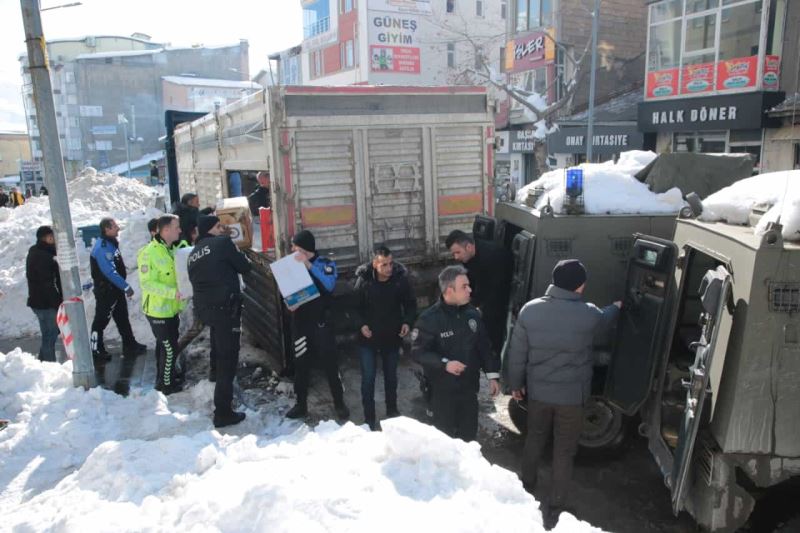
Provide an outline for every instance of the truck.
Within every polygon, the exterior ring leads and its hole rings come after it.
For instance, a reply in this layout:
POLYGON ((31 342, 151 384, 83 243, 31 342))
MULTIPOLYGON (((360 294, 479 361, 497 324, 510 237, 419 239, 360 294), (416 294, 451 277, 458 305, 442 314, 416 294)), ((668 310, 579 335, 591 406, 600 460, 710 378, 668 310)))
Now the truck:
MULTIPOLYGON (((493 171, 494 137, 492 104, 484 87, 282 86, 259 91, 195 120, 176 126, 173 141, 178 194, 196 192, 202 205, 212 205, 229 196, 229 176, 234 172, 250 177, 261 171, 269 172, 274 250, 248 250, 256 269, 245 280, 244 326, 254 340, 286 365, 285 335, 272 335, 285 330, 286 316, 268 264, 290 252, 292 236, 301 229, 313 230, 319 253, 334 258, 345 279, 358 265, 370 259, 376 243, 388 246, 397 260, 413 268, 422 306, 432 299, 435 275, 448 255, 443 241, 453 229, 470 230, 474 216, 493 214, 493 171)), ((341 282, 335 295, 345 291, 341 282)))
MULTIPOLYGON (((757 236, 752 227, 697 220, 695 210, 683 209, 677 219, 666 217, 613 218, 544 216, 522 205, 497 207, 495 236, 511 247, 516 258, 511 308, 512 318, 526 299, 541 296, 557 253, 584 260, 590 275, 586 299, 602 304, 622 298, 622 314, 613 342, 596 347, 594 396, 586 410, 582 447, 605 448, 619 444, 625 423, 635 421, 670 490, 674 513, 687 510, 702 527, 715 532, 733 532, 745 524, 759 498, 770 495, 771 489, 800 481, 800 296, 800 243, 784 241, 778 225, 757 236), (627 245, 622 240, 634 225, 641 229, 627 235, 627 245)), ((513 420, 524 430, 520 404, 509 405, 513 420)))

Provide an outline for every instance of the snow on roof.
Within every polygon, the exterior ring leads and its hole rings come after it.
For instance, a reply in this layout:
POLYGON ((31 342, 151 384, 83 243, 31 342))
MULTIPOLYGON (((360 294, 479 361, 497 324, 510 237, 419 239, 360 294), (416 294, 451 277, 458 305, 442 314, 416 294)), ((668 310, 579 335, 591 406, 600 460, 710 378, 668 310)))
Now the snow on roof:
MULTIPOLYGON (((637 89, 627 93, 617 96, 599 105, 595 105, 595 123, 610 122, 630 122, 635 123, 637 120, 638 104, 644 100, 643 89, 637 89)), ((586 123, 588 119, 588 109, 586 110, 558 120, 559 124, 567 124, 575 122, 582 123, 586 123)))
MULTIPOLYGON (((678 188, 673 188, 663 193, 655 193, 633 176, 658 157, 652 152, 635 150, 622 153, 616 164, 612 161, 596 164, 585 163, 573 168, 582 168, 584 173, 583 184, 584 210, 586 214, 677 214, 684 204, 681 192, 678 188)), ((565 187, 565 169, 561 168, 545 173, 537 180, 520 189, 517 194, 516 201, 524 204, 529 192, 540 186, 543 191, 535 206, 539 210, 550 204, 555 213, 565 213, 566 192, 565 187)))
POLYGON ((114 57, 128 57, 133 56, 154 55, 163 52, 164 48, 156 48, 158 49, 139 50, 115 51, 81 54, 76 56, 76 60, 87 59, 98 59, 114 57))
POLYGON ((795 93, 787 96, 785 100, 768 111, 768 114, 773 114, 778 115, 784 113, 800 112, 800 93, 795 93))
POLYGON ((191 86, 217 87, 228 88, 257 89, 263 88, 257 83, 250 81, 216 79, 202 78, 187 76, 162 76, 162 80, 178 85, 191 86))
MULTIPOLYGON (((131 161, 130 166, 131 170, 141 168, 149 165, 150 160, 158 160, 163 158, 165 154, 163 150, 143 155, 141 158, 131 161)), ((105 172, 113 174, 120 174, 127 173, 128 167, 127 161, 102 170, 102 172, 105 172)))
POLYGON ((800 240, 800 169, 762 174, 741 180, 711 195, 703 201, 703 212, 699 218, 705 221, 724 221, 731 224, 748 224, 751 210, 756 206, 761 205, 771 206, 761 219, 754 231, 759 234, 765 230, 768 222, 780 221, 783 226, 783 238, 789 240, 800 240))

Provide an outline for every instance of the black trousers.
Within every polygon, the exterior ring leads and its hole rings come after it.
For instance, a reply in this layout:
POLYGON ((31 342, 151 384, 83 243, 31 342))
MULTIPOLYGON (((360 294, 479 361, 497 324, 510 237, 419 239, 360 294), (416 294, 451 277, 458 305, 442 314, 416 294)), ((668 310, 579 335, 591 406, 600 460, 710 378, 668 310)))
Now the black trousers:
POLYGON ((529 399, 528 408, 527 433, 523 452, 522 477, 524 483, 535 487, 538 477, 538 465, 549 438, 553 435, 552 483, 549 504, 556 506, 564 505, 572 475, 575 457, 583 425, 583 405, 555 405, 529 399))
POLYGON ((299 404, 306 404, 312 368, 315 359, 319 360, 325 372, 333 399, 336 404, 343 403, 343 386, 339 373, 334 334, 330 326, 324 323, 317 323, 312 321, 294 319, 293 324, 293 340, 294 368, 295 372, 294 389, 299 404))
POLYGON ((120 290, 115 288, 111 290, 94 291, 96 302, 95 315, 91 326, 92 336, 92 349, 102 351, 104 348, 103 332, 113 318, 123 342, 123 346, 131 345, 136 342, 129 319, 126 295, 120 290))
POLYGON ((458 438, 468 442, 476 439, 478 427, 478 408, 477 393, 470 391, 451 391, 445 390, 433 383, 431 403, 433 414, 433 422, 435 427, 449 436, 454 438, 458 438))
POLYGON ((177 355, 177 351, 180 321, 178 315, 170 318, 157 318, 146 316, 156 339, 157 377, 156 386, 168 386, 172 384, 175 376, 175 359, 177 355))
POLYGON ((241 309, 238 310, 219 312, 212 316, 203 314, 204 322, 210 327, 212 348, 212 369, 215 373, 216 378, 214 395, 215 415, 221 415, 230 414, 233 410, 231 405, 233 397, 233 384, 236 374, 239 357, 241 330, 241 309))

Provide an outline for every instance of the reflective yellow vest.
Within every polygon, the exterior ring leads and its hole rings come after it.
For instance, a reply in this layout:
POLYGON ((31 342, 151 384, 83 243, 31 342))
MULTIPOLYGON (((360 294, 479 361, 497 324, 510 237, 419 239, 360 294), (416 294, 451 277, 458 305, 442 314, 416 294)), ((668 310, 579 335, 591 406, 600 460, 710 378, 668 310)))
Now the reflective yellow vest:
POLYGON ((185 307, 185 303, 177 299, 177 279, 175 267, 173 250, 162 241, 155 238, 139 251, 137 259, 142 297, 142 309, 145 315, 154 318, 170 318, 176 316, 185 307))

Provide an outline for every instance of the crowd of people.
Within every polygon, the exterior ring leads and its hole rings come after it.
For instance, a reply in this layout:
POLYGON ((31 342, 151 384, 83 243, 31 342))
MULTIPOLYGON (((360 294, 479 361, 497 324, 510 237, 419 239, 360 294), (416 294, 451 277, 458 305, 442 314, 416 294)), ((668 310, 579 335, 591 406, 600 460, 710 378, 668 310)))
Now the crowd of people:
MULTIPOLYGON (((19 187, 13 187, 8 191, 0 187, 0 207, 4 207, 13 208, 18 207, 24 204, 26 200, 36 195, 31 187, 27 187, 24 194, 20 191, 19 187)), ((38 196, 48 196, 48 189, 43 185, 39 187, 38 196)))
MULTIPOLYGON (((399 416, 397 367, 405 343, 412 359, 422 366, 434 425, 449 436, 471 442, 478 434, 478 392, 483 371, 492 396, 500 392, 501 349, 507 347, 503 380, 515 399, 528 402, 528 419, 522 471, 523 484, 532 492, 537 487, 539 462, 549 438, 553 438, 553 477, 544 518, 556 516, 564 506, 583 421, 583 406, 590 397, 593 339, 613 326, 622 303, 618 302, 601 309, 583 300, 588 274, 578 259, 558 262, 545 295, 528 302, 519 312, 510 339, 506 339, 512 263, 509 251, 492 241, 478 240, 461 231, 453 231, 444 243, 458 264, 445 267, 438 276, 439 300, 417 316, 416 298, 409 270, 393 258, 392 251, 384 245, 377 246, 370 261, 355 270, 351 314, 356 319, 364 422, 373 430, 381 430, 376 410, 375 387, 378 366, 382 367, 386 418, 399 416)), ((238 363, 243 302, 239 277, 251 271, 251 263, 232 241, 211 208, 200 210, 196 194, 185 194, 172 214, 164 214, 147 224, 152 240, 137 253, 142 309, 156 340, 157 374, 155 388, 167 395, 182 390, 185 368, 179 354, 206 325, 210 328, 211 380, 215 382, 213 423, 217 428, 237 424, 246 417, 233 409, 233 384, 238 363), (186 266, 193 291, 193 325, 183 338, 179 338, 179 317, 188 300, 179 292, 175 250, 192 245, 186 266)), ((331 322, 338 271, 335 261, 318 254, 315 235, 304 229, 292 237, 292 256, 305 266, 320 296, 291 311, 291 337, 296 402, 285 415, 294 419, 307 417, 310 376, 315 360, 325 371, 337 419, 349 419, 331 322)), ((135 339, 128 316, 127 301, 133 294, 117 239, 120 228, 113 218, 100 221, 101 234, 91 250, 91 269, 97 306, 91 329, 92 353, 97 364, 109 359, 102 335, 112 318, 122 338, 122 354, 126 357, 145 353, 146 347, 135 339)), ((42 336, 40 360, 55 361, 56 313, 62 299, 53 228, 41 226, 27 257, 28 303, 39 320, 42 336)))

